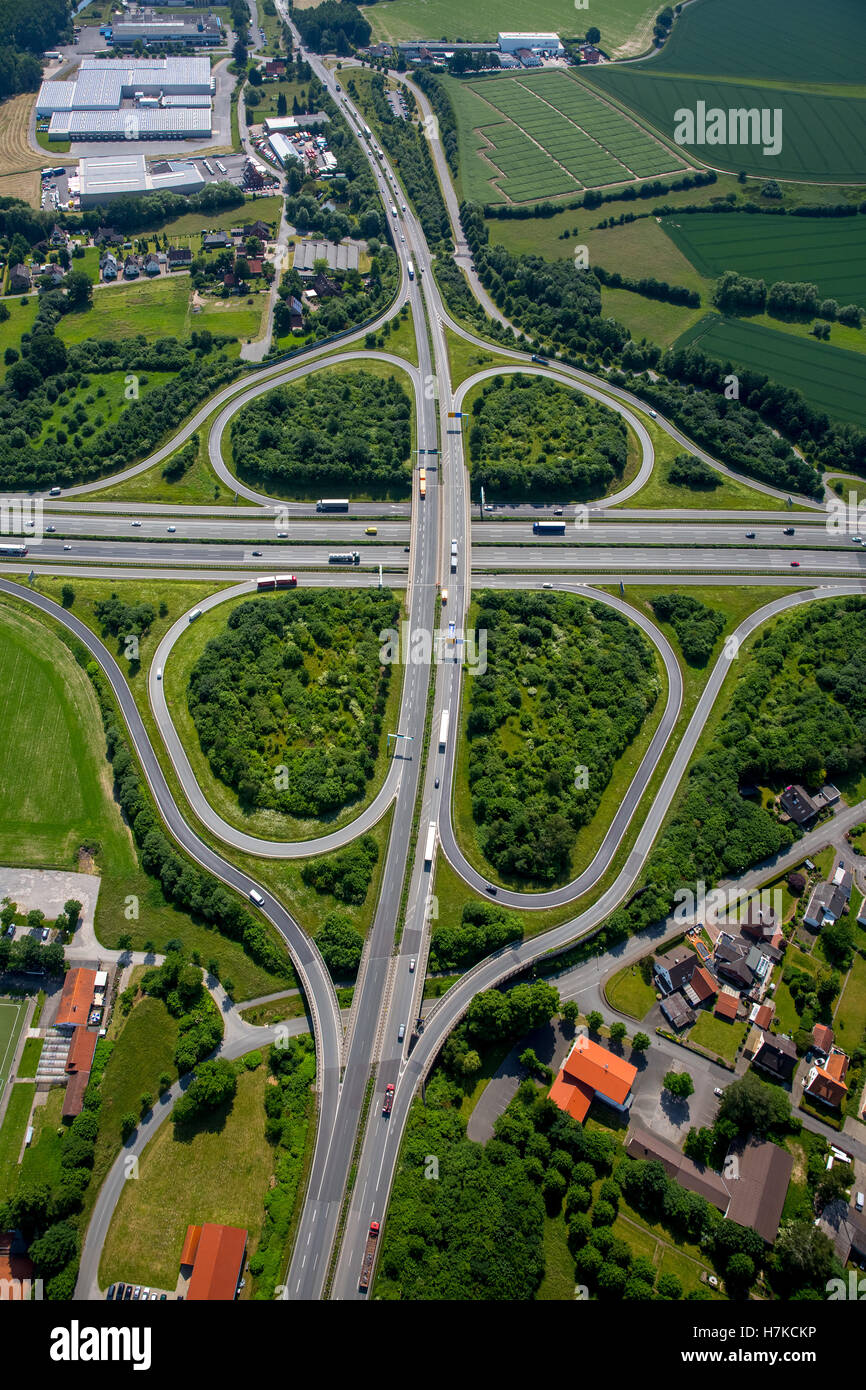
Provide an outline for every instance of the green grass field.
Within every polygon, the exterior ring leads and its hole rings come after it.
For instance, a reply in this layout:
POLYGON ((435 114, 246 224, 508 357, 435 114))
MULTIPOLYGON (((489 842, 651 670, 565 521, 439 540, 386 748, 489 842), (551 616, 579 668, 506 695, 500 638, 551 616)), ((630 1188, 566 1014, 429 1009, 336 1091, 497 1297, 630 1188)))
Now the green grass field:
POLYGON ((664 218, 659 226, 701 276, 716 277, 729 270, 764 280, 769 285, 778 280, 815 283, 822 295, 836 298, 840 305, 851 303, 866 305, 866 218, 858 216, 843 218, 772 217, 743 214, 700 215, 664 218))
POLYGON ((5 1201, 17 1184, 18 1170, 18 1158, 24 1138, 32 1104, 36 1091, 35 1083, 17 1083, 12 1089, 0 1133, 0 1202, 5 1201))
POLYGON ((611 1007, 641 1021, 656 1002, 656 991, 652 986, 645 983, 636 965, 628 965, 615 975, 605 986, 605 994, 611 1007))
POLYGON ((266 1067, 262 1064, 253 1072, 241 1072, 234 1104, 204 1116, 183 1139, 176 1138, 173 1123, 165 1122, 145 1150, 139 1165, 139 1181, 126 1183, 114 1213, 100 1262, 100 1277, 103 1284, 124 1280, 173 1291, 179 1273, 179 1260, 188 1224, 214 1222, 247 1228, 249 1253, 254 1252, 264 1217, 264 1202, 275 1157, 264 1136, 266 1067))
POLYGON ((12 1062, 22 1025, 26 1007, 24 1003, 20 1003, 10 999, 0 999, 0 1093, 11 1073, 12 1062))
POLYGON ((833 1020, 833 1026, 836 1033, 838 1043, 850 1054, 855 1048, 863 1043, 866 1026, 866 961, 859 954, 854 956, 851 970, 833 1020))
POLYGON ((729 1021, 719 1018, 706 1010, 699 1012, 697 1021, 689 1033, 689 1040, 732 1063, 736 1057, 738 1049, 745 1037, 748 1026, 746 1021, 729 1021))
MULTIPOLYGON (((232 334, 242 341, 258 334, 268 297, 263 292, 252 296, 253 304, 248 306, 246 298, 220 300, 204 297, 205 308, 194 314, 191 305, 191 287, 189 277, 181 276, 176 279, 162 277, 149 283, 137 282, 96 291, 90 308, 65 315, 58 325, 58 335, 67 343, 77 343, 89 338, 107 338, 114 339, 142 334, 149 340, 165 336, 186 337, 193 330, 209 329, 213 334, 232 334)), ((239 343, 228 347, 229 355, 237 355, 239 343)))
POLYGON ((678 339, 676 347, 693 345, 721 362, 766 373, 774 382, 799 390, 810 404, 840 421, 866 426, 866 356, 808 338, 785 333, 741 319, 724 317, 714 313, 707 315, 678 339))
MULTIPOLYGON (((391 0, 391 3, 362 6, 362 12, 373 27, 373 39, 394 42, 416 38, 476 41, 495 41, 499 31, 524 31, 530 22, 538 30, 545 32, 552 30, 564 37, 582 37, 590 24, 600 26, 604 51, 620 56, 642 52, 648 47, 658 6, 643 0, 606 0, 598 14, 576 10, 572 0, 535 0, 530 15, 521 0, 477 0, 470 8, 456 0, 391 0)), ((306 8, 310 0, 297 7, 306 8)))

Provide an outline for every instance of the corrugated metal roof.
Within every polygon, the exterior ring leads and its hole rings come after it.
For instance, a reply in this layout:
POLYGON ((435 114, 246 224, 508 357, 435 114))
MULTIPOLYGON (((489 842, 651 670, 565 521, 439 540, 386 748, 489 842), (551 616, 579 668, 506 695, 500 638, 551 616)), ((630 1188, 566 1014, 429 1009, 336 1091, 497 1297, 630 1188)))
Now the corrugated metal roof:
POLYGON ((104 137, 133 140, 154 136, 209 137, 211 133, 211 119, 209 111, 186 108, 138 108, 118 111, 76 111, 56 113, 50 118, 49 135, 81 140, 104 137))

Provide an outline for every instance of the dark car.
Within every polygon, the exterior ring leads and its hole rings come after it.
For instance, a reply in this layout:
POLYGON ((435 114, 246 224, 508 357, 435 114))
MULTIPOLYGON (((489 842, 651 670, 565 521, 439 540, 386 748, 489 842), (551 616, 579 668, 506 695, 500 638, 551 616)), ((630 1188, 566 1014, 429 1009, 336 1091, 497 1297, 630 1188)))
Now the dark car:
POLYGON ((489 881, 486 885, 486 890, 488 894, 492 895, 496 895, 498 891, 497 887, 489 881))
POLYGON ((791 536, 795 534, 795 527, 785 527, 783 533, 788 536, 791 536))
POLYGON ((745 533, 747 539, 754 539, 756 535, 755 531, 749 531, 745 533))
POLYGON ((253 550, 252 553, 253 557, 261 557, 263 553, 259 550, 253 550))
POLYGON ((106 1295, 106 1300, 114 1300, 116 1287, 113 1283, 109 1288, 106 1295))
POLYGON ((128 1301, 132 1299, 133 1287, 134 1286, 130 1285, 126 1287, 124 1294, 124 1301, 128 1301))

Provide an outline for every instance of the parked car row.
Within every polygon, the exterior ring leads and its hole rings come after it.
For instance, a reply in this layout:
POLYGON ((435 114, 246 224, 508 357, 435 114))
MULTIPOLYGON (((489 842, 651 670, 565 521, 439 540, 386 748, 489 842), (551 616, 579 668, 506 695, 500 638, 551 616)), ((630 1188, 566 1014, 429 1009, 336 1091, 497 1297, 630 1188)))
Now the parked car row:
POLYGON ((166 1301, 168 1296, 164 1293, 160 1294, 147 1287, 120 1284, 111 1284, 106 1295, 106 1301, 166 1301))

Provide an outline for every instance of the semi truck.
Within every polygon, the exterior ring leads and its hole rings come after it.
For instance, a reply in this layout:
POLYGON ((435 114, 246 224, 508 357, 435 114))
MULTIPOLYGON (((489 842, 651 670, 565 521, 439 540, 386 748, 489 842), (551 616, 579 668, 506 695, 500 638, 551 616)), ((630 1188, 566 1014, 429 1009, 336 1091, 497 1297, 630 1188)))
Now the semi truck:
POLYGON ((263 576, 256 579, 257 590, 269 590, 290 588, 297 586, 297 576, 286 574, 284 575, 263 576))
POLYGON ((360 563, 360 554, 356 551, 351 552, 331 553, 328 558, 329 564, 354 564, 356 565, 360 563))
POLYGON ((450 711, 446 709, 442 713, 440 726, 439 743, 439 751, 444 751, 446 747, 449 725, 450 711))
POLYGON ((456 572, 457 568, 457 541, 453 539, 451 547, 451 561, 450 566, 451 572, 456 572))
POLYGON ((422 468, 419 471, 419 495, 422 500, 426 497, 426 469, 422 468))
POLYGON ((408 263, 407 268, 408 278, 413 281, 414 278, 414 267, 411 259, 408 263))
POLYGON ((424 868, 428 869, 432 866, 432 862, 435 848, 436 832, 437 829, 436 822, 431 821, 428 826, 427 836, 424 855, 424 868))
POLYGON ((362 1261, 362 1265, 359 1280, 359 1291, 367 1292, 370 1284, 375 1257, 377 1241, 379 1235, 380 1223, 374 1220, 370 1225, 362 1261))
POLYGON ((395 1088, 393 1083, 390 1083, 386 1086, 383 1098, 382 1113, 384 1117, 390 1115, 393 1103, 395 1088))
POLYGON ((566 523, 563 521, 533 521, 533 531, 536 534, 549 535, 564 535, 566 531, 566 523))
POLYGON ((349 503, 348 499, 320 499, 316 505, 316 512, 348 512, 349 507, 349 503))

